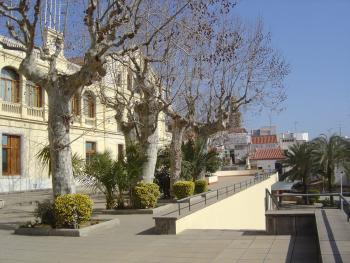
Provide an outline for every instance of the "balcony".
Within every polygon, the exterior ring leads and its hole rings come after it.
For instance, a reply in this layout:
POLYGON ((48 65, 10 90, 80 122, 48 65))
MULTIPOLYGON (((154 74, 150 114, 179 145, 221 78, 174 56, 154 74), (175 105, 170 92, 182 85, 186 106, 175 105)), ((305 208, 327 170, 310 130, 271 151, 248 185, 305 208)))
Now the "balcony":
POLYGON ((32 107, 28 107, 26 108, 27 112, 26 112, 28 117, 31 118, 39 120, 44 120, 44 112, 43 108, 32 107))
POLYGON ((21 117, 22 109, 22 108, 20 103, 16 103, 5 101, 0 100, 1 108, 0 106, 1 111, 4 115, 8 115, 14 117, 21 117))

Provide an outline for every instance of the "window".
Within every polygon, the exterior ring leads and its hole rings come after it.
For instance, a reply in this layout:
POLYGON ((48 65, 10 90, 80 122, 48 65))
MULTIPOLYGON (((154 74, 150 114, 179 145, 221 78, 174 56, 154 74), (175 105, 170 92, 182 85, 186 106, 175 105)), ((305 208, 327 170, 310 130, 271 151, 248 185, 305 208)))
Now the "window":
POLYGON ((89 118, 95 118, 95 99, 94 95, 90 92, 85 92, 84 97, 84 114, 89 118))
POLYGON ((71 101, 71 111, 74 117, 75 116, 80 116, 80 110, 81 112, 80 105, 81 105, 80 98, 79 94, 74 94, 74 95, 71 101))
POLYGON ((2 172, 3 176, 7 176, 20 175, 20 169, 21 165, 20 164, 21 160, 20 155, 20 137, 18 136, 6 135, 2 135, 2 172))
POLYGON ((39 86, 38 86, 31 82, 27 81, 26 86, 26 104, 31 107, 37 107, 39 108, 43 106, 42 99, 42 88, 39 86))
POLYGON ((87 163, 90 162, 93 156, 96 152, 96 142, 88 142, 87 140, 86 145, 86 161, 87 163))
POLYGON ((6 67, 1 70, 1 80, 0 85, 1 93, 0 95, 3 100, 6 101, 17 103, 21 102, 20 101, 19 76, 16 71, 15 71, 10 68, 6 67))
POLYGON ((116 85, 120 86, 122 83, 122 76, 121 72, 118 71, 118 73, 117 71, 115 75, 116 79, 116 85))
POLYGON ((130 69, 129 68, 127 75, 127 89, 131 91, 132 90, 132 86, 133 82, 132 84, 133 78, 132 73, 130 69))
POLYGON ((122 144, 118 144, 118 160, 120 160, 124 158, 124 145, 122 144))

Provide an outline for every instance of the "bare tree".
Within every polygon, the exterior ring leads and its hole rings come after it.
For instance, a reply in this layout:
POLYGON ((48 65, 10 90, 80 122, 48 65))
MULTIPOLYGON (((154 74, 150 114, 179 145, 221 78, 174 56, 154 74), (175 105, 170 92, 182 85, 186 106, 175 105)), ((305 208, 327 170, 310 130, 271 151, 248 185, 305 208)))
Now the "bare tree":
MULTIPOLYGON (((148 162, 145 163, 143 169, 143 179, 146 181, 152 181, 155 169, 158 146, 158 124, 159 114, 165 112, 173 117, 181 133, 186 125, 183 118, 173 110, 171 106, 174 101, 174 95, 182 95, 175 92, 179 88, 170 87, 170 83, 173 83, 171 74, 175 71, 168 69, 170 59, 176 59, 180 51, 188 54, 188 42, 186 46, 186 41, 199 30, 205 31, 206 27, 199 21, 204 20, 207 24, 215 21, 207 17, 214 17, 211 8, 215 6, 221 7, 216 11, 225 12, 234 4, 230 1, 224 0, 216 0, 214 1, 191 1, 188 9, 183 12, 179 18, 170 23, 163 26, 161 34, 155 36, 150 34, 149 30, 153 25, 152 21, 144 30, 145 45, 136 52, 130 52, 123 58, 111 53, 111 67, 114 68, 113 61, 128 69, 127 78, 132 78, 132 87, 125 93, 118 84, 119 80, 118 76, 112 76, 115 85, 115 96, 111 97, 101 88, 101 96, 103 103, 116 110, 116 119, 126 138, 132 138, 137 140, 148 156, 148 162), (193 27, 183 21, 191 20, 193 27)), ((174 7, 164 6, 159 16, 167 16, 174 7)), ((173 134, 173 142, 174 148, 178 153, 179 144, 177 143, 177 133, 173 134)), ((187 103, 191 103, 189 97, 187 97, 187 103)), ((192 41, 194 45, 198 44, 192 41)), ((192 89, 187 89, 187 92, 192 89)))
POLYGON ((188 45, 185 52, 181 52, 174 54, 165 61, 163 73, 164 77, 163 85, 166 89, 163 105, 170 105, 164 109, 171 121, 172 131, 172 141, 170 149, 171 177, 174 182, 180 178, 182 157, 181 146, 186 129, 192 128, 201 136, 207 138, 213 133, 226 129, 230 116, 238 112, 240 108, 249 106, 260 109, 266 107, 276 109, 285 98, 285 93, 283 83, 284 78, 289 72, 289 66, 271 45, 270 34, 264 32, 262 23, 260 21, 253 27, 246 26, 236 18, 230 24, 226 17, 221 27, 212 26, 187 37, 186 40, 188 45))
POLYGON ((198 131, 203 135, 208 136, 227 127, 227 123, 229 119, 229 115, 237 112, 241 107, 255 107, 256 109, 269 108, 273 110, 279 110, 282 102, 286 99, 284 84, 284 79, 289 73, 289 66, 281 55, 272 46, 270 33, 265 33, 262 22, 258 21, 254 27, 246 26, 237 19, 233 25, 226 21, 216 34, 212 44, 212 48, 202 60, 206 61, 208 79, 206 91, 211 96, 205 96, 201 97, 202 105, 198 118, 198 131))

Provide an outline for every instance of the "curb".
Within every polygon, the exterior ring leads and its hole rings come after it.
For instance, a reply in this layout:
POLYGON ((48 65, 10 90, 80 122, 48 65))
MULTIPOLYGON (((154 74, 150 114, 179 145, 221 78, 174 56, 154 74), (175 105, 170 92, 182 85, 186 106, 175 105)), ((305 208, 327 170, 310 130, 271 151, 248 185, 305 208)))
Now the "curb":
POLYGON ((49 227, 43 228, 17 228, 14 232, 14 234, 19 235, 42 236, 56 236, 79 237, 83 237, 96 230, 107 229, 120 225, 120 220, 118 219, 114 219, 112 220, 108 220, 108 221, 97 224, 80 229, 54 229, 49 227))

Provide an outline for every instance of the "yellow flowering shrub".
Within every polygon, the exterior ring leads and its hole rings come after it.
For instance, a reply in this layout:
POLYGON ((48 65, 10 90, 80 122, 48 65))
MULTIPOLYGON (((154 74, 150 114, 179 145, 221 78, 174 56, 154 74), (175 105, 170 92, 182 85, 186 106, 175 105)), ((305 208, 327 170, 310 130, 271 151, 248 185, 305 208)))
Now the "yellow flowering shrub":
POLYGON ((159 187, 157 184, 151 183, 139 183, 134 189, 134 204, 135 208, 139 208, 143 209, 148 208, 152 208, 156 206, 158 198, 160 195, 159 187))
POLYGON ((79 228, 80 225, 90 220, 92 213, 93 206, 93 202, 89 196, 82 194, 68 194, 57 197, 54 202, 54 210, 56 222, 56 226, 60 227, 79 228))

